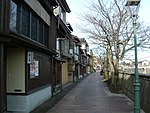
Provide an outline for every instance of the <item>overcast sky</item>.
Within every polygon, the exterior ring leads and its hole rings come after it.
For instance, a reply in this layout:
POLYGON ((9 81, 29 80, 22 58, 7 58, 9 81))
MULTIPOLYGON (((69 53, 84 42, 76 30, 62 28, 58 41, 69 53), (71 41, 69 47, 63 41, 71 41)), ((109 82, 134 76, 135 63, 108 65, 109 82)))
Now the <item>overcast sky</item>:
MULTIPOLYGON (((86 35, 82 33, 80 33, 80 29, 79 31, 77 27, 78 24, 82 24, 82 21, 79 19, 78 18, 79 14, 82 14, 86 12, 87 7, 85 7, 89 4, 85 4, 88 2, 86 1, 91 1, 89 0, 66 0, 71 10, 71 13, 67 14, 67 22, 69 22, 73 28, 74 31, 73 34, 78 36, 80 38, 86 38, 86 35)), ((145 21, 148 24, 150 24, 150 0, 141 0, 139 12, 139 20, 145 21)), ((145 59, 149 59, 150 55, 150 52, 145 52, 147 53, 143 53, 141 54, 140 52, 140 56, 139 56, 141 60, 145 59)))
MULTIPOLYGON (((71 10, 71 13, 67 14, 67 21, 70 22, 70 23, 72 26, 74 30, 74 33, 78 33, 79 31, 77 27, 77 23, 78 24, 82 23, 82 20, 81 22, 79 18, 78 20, 78 17, 81 12, 82 15, 85 11, 86 12, 87 7, 85 7, 89 4, 85 4, 88 2, 86 1, 91 1, 89 0, 66 0, 71 10)), ((139 14, 139 18, 140 20, 144 20, 145 22, 150 24, 150 0, 141 0, 139 14)))

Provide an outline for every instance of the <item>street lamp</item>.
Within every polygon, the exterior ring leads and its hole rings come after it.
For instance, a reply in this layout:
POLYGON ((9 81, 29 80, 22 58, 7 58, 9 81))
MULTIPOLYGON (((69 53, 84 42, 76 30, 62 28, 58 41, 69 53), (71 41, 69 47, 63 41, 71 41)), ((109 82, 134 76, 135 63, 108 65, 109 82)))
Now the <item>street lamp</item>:
POLYGON ((131 15, 133 22, 134 38, 135 54, 135 73, 134 88, 134 113, 140 113, 140 85, 138 71, 138 66, 137 51, 137 47, 136 32, 136 21, 138 18, 138 13, 140 4, 140 0, 127 0, 126 6, 128 6, 128 9, 131 14, 131 15))

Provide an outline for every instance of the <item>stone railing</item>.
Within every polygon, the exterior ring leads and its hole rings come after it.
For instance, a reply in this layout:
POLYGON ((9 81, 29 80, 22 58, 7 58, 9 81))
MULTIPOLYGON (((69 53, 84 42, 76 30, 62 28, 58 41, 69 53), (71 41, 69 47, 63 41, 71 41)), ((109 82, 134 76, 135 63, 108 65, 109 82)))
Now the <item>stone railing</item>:
MULTIPOLYGON (((140 103, 142 110, 146 113, 150 113, 150 75, 143 74, 139 74, 139 76, 141 87, 140 93, 141 95, 140 99, 140 103)), ((134 100, 134 84, 133 86, 134 82, 134 74, 124 73, 125 72, 120 72, 119 75, 119 84, 121 85, 121 89, 122 88, 124 93, 132 100, 134 100)))

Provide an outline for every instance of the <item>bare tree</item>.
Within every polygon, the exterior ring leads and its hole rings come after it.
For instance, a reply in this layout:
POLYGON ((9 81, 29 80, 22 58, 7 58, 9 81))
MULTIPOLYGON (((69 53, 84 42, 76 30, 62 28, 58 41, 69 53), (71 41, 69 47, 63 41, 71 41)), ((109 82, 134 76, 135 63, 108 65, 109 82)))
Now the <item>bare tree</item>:
MULTIPOLYGON (((107 48, 107 54, 110 67, 111 70, 112 82, 114 84, 115 88, 117 88, 117 84, 119 67, 119 60, 122 60, 127 53, 128 52, 134 49, 133 35, 132 20, 130 17, 130 14, 126 11, 128 10, 125 6, 125 4, 126 0, 97 0, 97 2, 95 1, 92 3, 90 3, 89 11, 83 15, 82 16, 83 20, 87 23, 86 26, 81 27, 81 30, 88 34, 92 42, 99 45, 102 48, 107 48)), ((137 39, 138 41, 137 46, 142 48, 144 47, 149 48, 149 45, 150 27, 146 27, 141 23, 137 23, 137 39)))

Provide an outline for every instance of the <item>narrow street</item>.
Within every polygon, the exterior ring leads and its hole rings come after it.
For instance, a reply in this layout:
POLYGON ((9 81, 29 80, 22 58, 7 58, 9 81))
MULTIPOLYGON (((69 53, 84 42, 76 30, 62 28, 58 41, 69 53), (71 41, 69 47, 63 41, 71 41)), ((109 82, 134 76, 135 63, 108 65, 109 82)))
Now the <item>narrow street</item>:
POLYGON ((53 107, 46 113, 133 113, 133 102, 128 99, 125 95, 119 94, 114 94, 110 92, 102 81, 102 76, 100 76, 98 72, 95 73, 88 76, 77 85, 63 98, 53 107))

